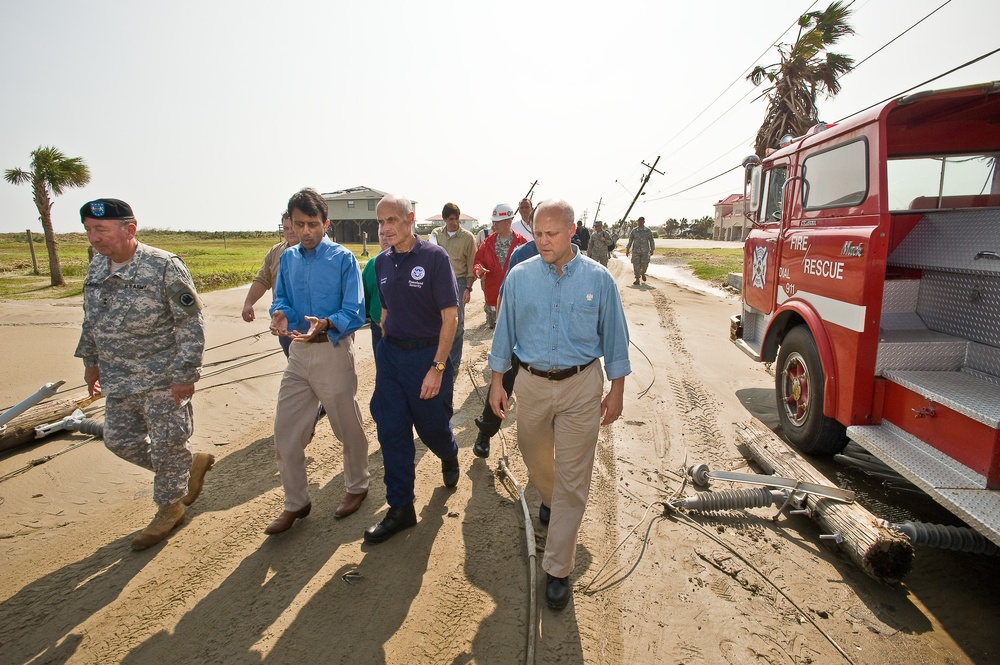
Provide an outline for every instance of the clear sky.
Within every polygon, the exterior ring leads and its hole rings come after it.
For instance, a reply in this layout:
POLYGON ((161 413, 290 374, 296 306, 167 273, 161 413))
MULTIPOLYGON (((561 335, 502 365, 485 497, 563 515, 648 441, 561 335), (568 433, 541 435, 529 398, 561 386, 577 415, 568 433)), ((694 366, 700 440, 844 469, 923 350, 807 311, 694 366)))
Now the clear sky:
MULTIPOLYGON (((0 169, 29 166, 31 150, 47 144, 84 159, 92 171, 92 184, 57 197, 52 216, 57 233, 81 230, 77 210, 88 199, 113 196, 131 203, 142 227, 194 230, 273 229, 290 195, 306 185, 327 192, 362 184, 416 199, 418 220, 439 213, 444 202, 454 201, 469 215, 486 221, 496 202, 515 204, 537 178, 535 198, 564 197, 592 222, 599 198, 603 221, 619 220, 639 185, 643 161, 662 160, 631 216, 643 215, 654 225, 670 218, 711 216, 713 202, 742 188, 739 171, 677 196, 669 195, 730 168, 752 151, 752 139, 763 118, 764 104, 743 77, 752 65, 776 62, 772 42, 795 40, 789 28, 801 12, 826 8, 827 0, 590 1, 402 2, 172 0, 168 2, 0 0, 0 169)), ((839 97, 820 102, 821 118, 829 123, 999 47, 1000 1, 954 0, 843 79, 839 97)), ((855 0, 851 22, 857 33, 834 49, 860 61, 946 0, 855 0)), ((0 232, 40 230, 30 190, 0 181, 0 232)), ((925 87, 940 88, 1000 79, 1000 53, 925 87)))

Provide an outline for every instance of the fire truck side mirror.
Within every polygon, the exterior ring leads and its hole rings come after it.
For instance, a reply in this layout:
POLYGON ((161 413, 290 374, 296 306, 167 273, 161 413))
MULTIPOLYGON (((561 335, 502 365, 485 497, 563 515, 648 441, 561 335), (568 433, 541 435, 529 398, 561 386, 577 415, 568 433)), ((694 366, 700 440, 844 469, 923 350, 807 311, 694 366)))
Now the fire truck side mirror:
POLYGON ((760 207, 760 202, 762 167, 759 158, 755 155, 750 155, 743 160, 743 165, 746 172, 744 185, 745 215, 748 219, 756 219, 756 214, 760 207))

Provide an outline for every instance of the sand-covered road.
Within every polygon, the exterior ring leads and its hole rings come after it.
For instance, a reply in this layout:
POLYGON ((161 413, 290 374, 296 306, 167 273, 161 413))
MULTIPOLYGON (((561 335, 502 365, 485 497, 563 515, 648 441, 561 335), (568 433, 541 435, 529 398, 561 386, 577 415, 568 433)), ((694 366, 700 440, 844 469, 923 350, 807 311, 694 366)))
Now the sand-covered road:
MULTIPOLYGON (((324 422, 308 450, 313 512, 284 535, 268 538, 262 530, 281 509, 282 495, 274 464, 272 417, 283 358, 265 331, 266 319, 247 325, 239 317, 245 290, 207 293, 208 365, 195 397, 195 450, 211 451, 219 458, 184 525, 159 547, 132 553, 128 543, 152 516, 150 475, 121 461, 84 435, 63 434, 0 458, 0 663, 449 663, 521 663, 526 652, 528 580, 521 510, 495 476, 501 441, 486 462, 471 455, 489 337, 478 291, 468 311, 465 362, 456 382, 454 426, 461 450, 462 478, 454 492, 443 488, 436 458, 417 453, 417 527, 375 547, 362 545, 362 531, 385 513, 381 458, 368 408, 375 374, 367 331, 359 332, 359 397, 371 443, 372 493, 358 513, 341 521, 332 517, 343 490, 340 446, 324 422), (29 467, 30 461, 58 453, 50 461, 29 467)), ((773 420, 772 376, 728 343, 728 319, 738 308, 736 299, 701 293, 656 280, 634 288, 625 265, 615 264, 634 345, 623 418, 602 430, 592 492, 578 551, 573 600, 563 613, 540 609, 537 663, 872 663, 994 663, 1000 661, 1000 562, 972 555, 919 550, 911 576, 894 587, 875 583, 824 542, 814 524, 800 516, 772 524, 769 511, 737 511, 698 519, 721 543, 680 520, 662 517, 655 504, 679 489, 683 463, 704 462, 718 469, 747 469, 735 447, 734 425, 754 415, 773 420)), ((81 318, 79 300, 0 302, 3 370, 0 407, 10 406, 46 382, 64 379, 70 396, 83 397, 82 368, 73 355, 81 318)), ((503 431, 512 471, 523 482, 526 475, 515 446, 516 424, 509 421, 503 431)), ((539 499, 527 488, 533 516, 539 499)))

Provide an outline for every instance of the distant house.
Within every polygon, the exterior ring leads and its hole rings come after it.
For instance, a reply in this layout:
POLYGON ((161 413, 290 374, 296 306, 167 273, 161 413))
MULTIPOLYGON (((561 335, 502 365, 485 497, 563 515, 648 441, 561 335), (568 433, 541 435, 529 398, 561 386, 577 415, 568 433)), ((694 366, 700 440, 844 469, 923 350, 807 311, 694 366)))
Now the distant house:
POLYGON ((744 216, 745 206, 745 198, 739 194, 732 194, 714 204, 715 211, 713 229, 713 240, 740 241, 745 240, 751 228, 750 221, 744 216))
MULTIPOLYGON (((341 243, 362 243, 362 232, 367 232, 369 242, 377 243, 378 224, 375 209, 377 204, 387 193, 365 186, 358 186, 322 194, 327 203, 329 210, 330 227, 328 232, 335 241, 341 243)), ((410 201, 415 210, 416 201, 410 201)))
MULTIPOLYGON (((431 217, 427 218, 422 222, 417 224, 417 232, 421 234, 425 234, 429 233, 439 226, 443 225, 444 221, 442 215, 438 214, 431 217)), ((478 225, 478 220, 461 212, 459 219, 461 227, 473 233, 478 225)))

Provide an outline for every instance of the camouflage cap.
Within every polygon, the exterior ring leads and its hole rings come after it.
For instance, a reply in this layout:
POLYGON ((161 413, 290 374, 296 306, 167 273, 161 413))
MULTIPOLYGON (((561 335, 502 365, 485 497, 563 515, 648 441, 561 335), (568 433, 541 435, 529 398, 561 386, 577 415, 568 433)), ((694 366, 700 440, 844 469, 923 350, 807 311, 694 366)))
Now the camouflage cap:
POLYGON ((99 220, 103 219, 114 220, 134 220, 135 218, 131 207, 126 203, 118 199, 102 198, 87 203, 82 206, 80 210, 81 222, 86 218, 99 220))

